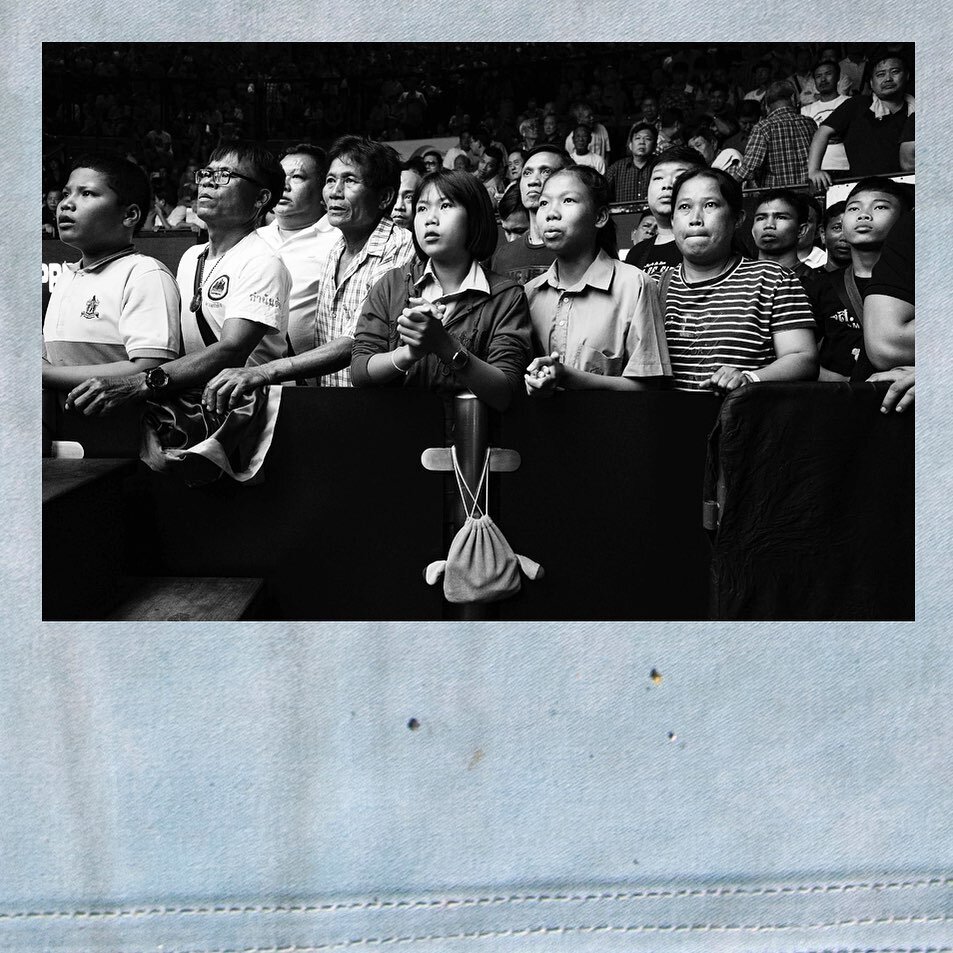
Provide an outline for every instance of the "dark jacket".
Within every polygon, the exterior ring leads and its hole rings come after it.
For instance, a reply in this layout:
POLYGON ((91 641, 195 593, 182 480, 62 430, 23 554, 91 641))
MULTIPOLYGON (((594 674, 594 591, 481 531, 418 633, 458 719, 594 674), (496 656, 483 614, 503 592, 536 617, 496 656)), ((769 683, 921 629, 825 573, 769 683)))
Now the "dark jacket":
MULTIPOLYGON (((484 269, 490 289, 489 296, 474 297, 463 302, 445 323, 446 330, 472 354, 504 372, 514 395, 522 391, 524 374, 531 357, 531 325, 527 301, 522 287, 518 282, 484 269)), ((356 387, 374 386, 367 373, 367 364, 372 355, 393 350, 400 345, 397 320, 412 295, 417 296, 413 286, 423 274, 424 266, 415 260, 410 264, 387 273, 370 289, 356 328, 351 367, 352 384, 356 387)), ((396 385, 425 387, 450 395, 467 389, 457 378, 453 370, 432 355, 425 355, 396 385)))

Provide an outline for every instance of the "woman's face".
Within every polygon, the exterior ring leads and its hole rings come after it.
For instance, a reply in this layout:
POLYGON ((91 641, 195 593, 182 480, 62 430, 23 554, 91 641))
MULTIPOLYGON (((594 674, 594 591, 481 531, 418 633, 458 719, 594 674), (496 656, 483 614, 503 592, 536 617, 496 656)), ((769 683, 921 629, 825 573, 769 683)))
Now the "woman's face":
POLYGON ((434 184, 430 184, 420 193, 414 212, 414 229, 417 242, 429 257, 439 260, 455 260, 466 253, 468 230, 467 214, 465 208, 439 192, 434 184))
POLYGON ((679 191, 672 210, 672 224, 675 241, 684 258, 695 264, 709 264, 729 257, 731 253, 731 242, 738 220, 722 194, 717 180, 707 175, 698 175, 686 182, 679 191))

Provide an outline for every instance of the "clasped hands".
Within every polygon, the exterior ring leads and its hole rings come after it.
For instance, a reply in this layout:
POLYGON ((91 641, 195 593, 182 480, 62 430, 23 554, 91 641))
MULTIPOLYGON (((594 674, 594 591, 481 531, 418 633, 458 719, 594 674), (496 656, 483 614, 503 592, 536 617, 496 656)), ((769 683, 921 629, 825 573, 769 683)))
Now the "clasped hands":
POLYGON ((409 297, 408 306, 403 309, 397 320, 400 344, 407 346, 414 361, 418 361, 427 354, 433 354, 447 363, 458 348, 442 324, 446 309, 443 303, 432 303, 418 297, 409 297))

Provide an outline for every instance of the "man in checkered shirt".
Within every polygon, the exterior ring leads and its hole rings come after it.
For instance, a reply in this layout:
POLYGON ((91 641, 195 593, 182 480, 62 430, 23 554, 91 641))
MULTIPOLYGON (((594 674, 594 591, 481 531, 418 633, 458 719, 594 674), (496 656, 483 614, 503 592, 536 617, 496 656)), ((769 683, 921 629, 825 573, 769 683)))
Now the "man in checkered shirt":
POLYGON ((816 129, 811 130, 809 118, 798 113, 794 106, 795 89, 789 81, 784 80, 770 83, 763 98, 769 115, 753 127, 746 146, 744 157, 738 165, 726 170, 743 183, 749 179, 759 186, 769 188, 787 186, 807 181, 808 155, 816 129))
POLYGON ((240 393, 262 385, 317 378, 320 386, 351 386, 350 367, 354 330, 371 286, 388 271, 404 265, 415 253, 411 232, 394 224, 388 214, 394 203, 400 180, 401 158, 390 146, 348 134, 336 140, 329 154, 329 166, 323 190, 328 222, 342 233, 331 249, 318 285, 313 348, 254 368, 229 371, 240 393))

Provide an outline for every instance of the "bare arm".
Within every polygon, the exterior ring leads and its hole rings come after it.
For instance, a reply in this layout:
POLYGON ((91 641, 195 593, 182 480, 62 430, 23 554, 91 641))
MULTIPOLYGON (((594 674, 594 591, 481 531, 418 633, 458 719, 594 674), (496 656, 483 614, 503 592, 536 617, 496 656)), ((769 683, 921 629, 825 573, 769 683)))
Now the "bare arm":
MULTIPOLYGON (((806 329, 790 329, 773 333, 773 344, 777 356, 773 362, 757 370, 757 376, 762 382, 781 381, 816 380, 818 372, 817 350, 812 330, 806 329)), ((728 365, 718 368, 707 382, 707 388, 720 391, 730 391, 744 384, 746 380, 741 369, 728 365)))
POLYGON ((863 328, 865 349, 872 364, 880 371, 915 363, 915 306, 901 299, 881 294, 872 294, 865 298, 863 328))
POLYGON ((808 158, 808 179, 816 189, 825 189, 830 187, 832 180, 828 173, 821 170, 824 155, 830 139, 834 134, 834 129, 822 123, 813 137, 810 147, 808 158))
POLYGON ((44 363, 42 370, 42 387, 58 390, 67 390, 75 387, 92 377, 108 378, 129 376, 166 363, 169 358, 133 358, 129 360, 96 365, 61 366, 55 367, 44 363))

